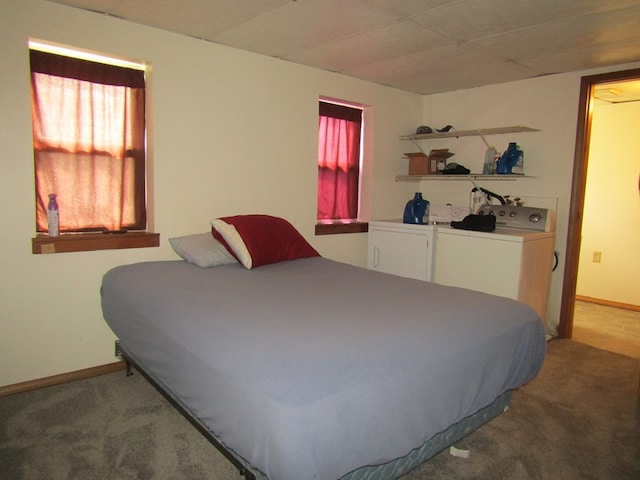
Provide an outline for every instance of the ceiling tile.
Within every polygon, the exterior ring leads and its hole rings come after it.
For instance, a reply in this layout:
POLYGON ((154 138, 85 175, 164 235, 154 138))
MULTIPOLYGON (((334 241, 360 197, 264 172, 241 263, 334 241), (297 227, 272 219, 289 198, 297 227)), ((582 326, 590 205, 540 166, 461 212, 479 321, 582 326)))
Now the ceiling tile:
POLYGON ((472 42, 472 46, 486 49, 506 58, 519 60, 526 58, 559 53, 563 51, 578 48, 583 48, 600 43, 606 43, 635 38, 638 27, 638 19, 640 19, 640 5, 610 12, 606 12, 600 15, 591 14, 550 23, 483 39, 472 42), (604 28, 604 25, 615 25, 615 28, 604 28))
POLYGON ((538 0, 534 2, 527 0, 464 0, 459 2, 455 2, 413 17, 417 22, 449 36, 459 41, 468 41, 497 35, 547 23, 554 23, 560 20, 576 17, 582 17, 590 12, 599 11, 610 11, 631 5, 638 5, 638 0, 615 0, 604 2, 600 0, 581 0, 580 2, 563 0, 538 0))
POLYGON ((282 57, 288 60, 314 66, 333 71, 341 71, 395 57, 403 56, 442 47, 451 44, 450 40, 410 21, 401 21, 359 34, 354 35, 339 41, 295 53, 290 56, 282 57))
POLYGON ((264 54, 280 57, 292 54, 303 49, 322 45, 356 33, 380 27, 386 24, 395 22, 401 17, 362 4, 357 0, 326 0, 322 1, 308 1, 290 2, 272 11, 256 17, 238 26, 213 37, 214 41, 264 54))
POLYGON ((108 13, 112 12, 114 8, 121 4, 126 2, 128 0, 64 0, 60 1, 54 0, 50 0, 54 3, 58 3, 74 7, 95 11, 95 12, 108 13))
POLYGON ((366 79, 379 78, 379 83, 394 85, 402 79, 418 79, 427 78, 437 75, 451 74, 451 72, 459 72, 474 71, 485 66, 502 62, 502 59, 483 51, 477 52, 464 45, 455 44, 450 46, 400 57, 392 58, 379 62, 345 70, 343 73, 359 78, 366 79))
POLYGON ((234 47, 352 76, 418 93, 433 93, 474 86, 539 75, 587 69, 601 66, 640 62, 640 39, 636 33, 640 24, 640 0, 297 0, 48 0, 53 2, 104 13, 129 21, 207 40, 234 47))
POLYGON ((365 3, 377 8, 404 16, 409 16, 424 12, 451 3, 457 3, 461 0, 404 0, 400 1, 396 0, 361 0, 365 3))
POLYGON ((640 30, 634 39, 626 39, 614 42, 578 48, 569 49, 553 54, 547 54, 523 59, 518 62, 522 65, 538 71, 549 73, 573 71, 589 69, 603 66, 624 64, 640 50, 640 30))
POLYGON ((154 0, 152 9, 147 1, 133 0, 120 1, 116 8, 112 8, 109 12, 117 16, 147 25, 200 38, 205 38, 233 27, 264 13, 272 10, 290 2, 290 0, 255 0, 250 3, 233 0, 154 0))
POLYGON ((518 65, 508 62, 498 62, 500 63, 487 64, 471 69, 465 69, 453 72, 434 72, 428 76, 403 79, 398 82, 398 88, 420 93, 427 94, 459 90, 469 88, 478 87, 489 84, 495 84, 524 79, 533 76, 531 71, 518 65))

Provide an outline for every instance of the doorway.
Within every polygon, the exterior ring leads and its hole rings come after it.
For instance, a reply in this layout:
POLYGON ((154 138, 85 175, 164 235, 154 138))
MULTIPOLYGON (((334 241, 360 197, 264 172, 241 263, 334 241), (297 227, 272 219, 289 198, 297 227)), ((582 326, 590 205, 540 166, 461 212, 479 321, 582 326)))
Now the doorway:
POLYGON ((614 82, 640 79, 640 69, 630 70, 582 77, 581 81, 577 129, 574 156, 574 167, 570 200, 569 216, 566 255, 558 332, 559 338, 572 338, 573 318, 575 311, 577 276, 581 243, 581 235, 589 150, 589 142, 591 134, 592 100, 596 87, 601 84, 614 82))

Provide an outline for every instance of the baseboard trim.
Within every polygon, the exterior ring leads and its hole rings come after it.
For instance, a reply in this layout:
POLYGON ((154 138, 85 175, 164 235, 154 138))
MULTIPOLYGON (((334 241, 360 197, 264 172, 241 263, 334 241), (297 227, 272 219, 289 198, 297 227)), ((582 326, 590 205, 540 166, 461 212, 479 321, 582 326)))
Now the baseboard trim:
POLYGON ((61 384, 73 381, 85 379, 97 376, 124 370, 126 366, 125 362, 120 361, 112 363, 66 373, 29 381, 19 383, 0 387, 0 397, 23 393, 30 391, 61 384))
POLYGON ((607 306, 623 309, 635 311, 640 311, 640 306, 636 305, 623 303, 607 300, 590 297, 586 296, 576 295, 575 300, 607 306))

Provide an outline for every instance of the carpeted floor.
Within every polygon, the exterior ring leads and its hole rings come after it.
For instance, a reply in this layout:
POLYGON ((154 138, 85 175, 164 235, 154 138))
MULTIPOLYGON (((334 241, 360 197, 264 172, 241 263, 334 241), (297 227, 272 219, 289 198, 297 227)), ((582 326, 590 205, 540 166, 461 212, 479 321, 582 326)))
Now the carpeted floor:
MULTIPOLYGON (((470 451, 470 458, 452 457, 446 450, 405 476, 402 480, 435 479, 640 479, 640 399, 636 396, 640 363, 635 359, 568 340, 555 340, 549 343, 548 354, 542 372, 533 382, 514 393, 510 409, 455 445, 470 451)), ((234 480, 242 478, 228 462, 138 374, 128 378, 120 372, 17 395, 0 398, 0 479, 19 479, 137 479, 234 480)))

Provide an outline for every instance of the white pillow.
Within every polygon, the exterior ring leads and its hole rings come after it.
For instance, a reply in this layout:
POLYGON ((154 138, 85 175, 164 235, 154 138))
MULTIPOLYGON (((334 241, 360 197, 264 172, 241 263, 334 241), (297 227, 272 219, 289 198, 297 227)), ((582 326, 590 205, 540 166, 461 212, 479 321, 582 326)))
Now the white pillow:
POLYGON ((213 267, 219 265, 236 263, 237 261, 227 250, 223 245, 214 238, 211 232, 195 234, 180 237, 168 238, 173 249, 180 257, 189 262, 203 268, 213 267))

